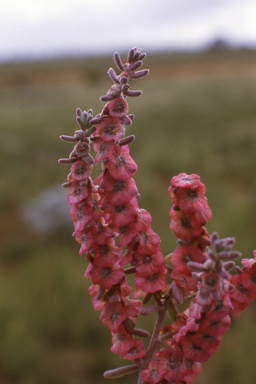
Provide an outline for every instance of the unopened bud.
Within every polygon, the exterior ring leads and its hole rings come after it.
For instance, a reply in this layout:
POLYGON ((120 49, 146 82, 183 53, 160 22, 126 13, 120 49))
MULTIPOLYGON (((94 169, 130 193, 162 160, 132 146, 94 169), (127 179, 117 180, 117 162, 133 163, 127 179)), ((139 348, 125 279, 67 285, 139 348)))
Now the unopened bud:
POLYGON ((132 319, 128 318, 126 318, 122 323, 122 324, 129 333, 132 332, 135 327, 136 323, 132 319))
POLYGON ((130 65, 129 68, 130 71, 134 71, 138 69, 143 65, 143 61, 140 60, 130 65))
POLYGON ((130 90, 126 89, 128 90, 123 90, 123 93, 127 96, 133 97, 137 97, 141 95, 142 93, 143 92, 139 90, 135 91, 130 90))
POLYGON ((121 119, 121 120, 123 124, 128 126, 132 124, 132 120, 126 115, 127 116, 123 116, 121 119))
POLYGON ((111 370, 105 371, 103 375, 105 378, 109 379, 113 379, 121 377, 139 370, 139 366, 135 365, 127 365, 129 366, 125 366, 111 370))
POLYGON ((238 266, 236 266, 235 269, 238 274, 242 274, 243 273, 243 269, 238 266))
POLYGON ((101 101, 105 102, 114 100, 115 96, 113 95, 103 95, 105 96, 101 96, 100 99, 101 101))
POLYGON ((174 281, 173 280, 172 287, 172 293, 173 297, 176 302, 176 303, 181 304, 183 301, 183 294, 180 286, 174 281))
POLYGON ((110 68, 108 71, 108 74, 112 81, 117 84, 120 84, 120 81, 115 72, 114 69, 110 68))
POLYGON ((72 183, 70 182, 66 182, 61 185, 65 188, 69 188, 70 187, 72 183))
POLYGON ((127 57, 127 61, 128 63, 132 63, 133 58, 135 51, 135 49, 133 48, 129 50, 127 57))
POLYGON ((100 114, 96 116, 92 119, 91 119, 90 123, 93 124, 97 125, 98 124, 103 120, 103 116, 101 116, 100 114))
POLYGON ((71 136, 61 135, 60 138, 61 140, 69 142, 76 142, 79 140, 75 137, 71 136))
POLYGON ((77 161, 77 158, 62 158, 58 160, 59 164, 71 164, 77 161))
POLYGON ((196 262, 191 261, 187 263, 187 266, 194 271, 200 272, 207 271, 207 269, 204 264, 203 264, 196 262))
POLYGON ((124 71, 124 66, 120 56, 118 52, 115 52, 113 58, 114 56, 114 60, 117 66, 120 70, 120 71, 124 71))
POLYGON ((125 138, 119 141, 119 145, 121 146, 126 145, 131 143, 135 140, 135 136, 133 135, 129 135, 131 136, 128 136, 125 138))
POLYGON ((150 336, 150 333, 148 331, 141 329, 136 329, 136 328, 130 333, 137 336, 146 338, 150 336))
POLYGON ((92 126, 92 127, 86 130, 85 135, 87 137, 88 137, 95 132, 96 128, 96 126, 92 126))
POLYGON ((152 306, 148 306, 141 308, 140 313, 143 316, 148 316, 158 311, 158 307, 154 305, 150 305, 152 306))
POLYGON ((105 289, 101 288, 99 288, 99 292, 98 290, 96 297, 96 300, 100 300, 104 295, 105 293, 105 289))
POLYGON ((150 300, 152 296, 152 293, 147 293, 143 300, 143 304, 147 304, 150 300))
POLYGON ((149 74, 149 70, 148 69, 144 69, 146 70, 136 71, 131 77, 131 79, 139 79, 145 77, 149 74))
POLYGON ((235 265, 235 262, 233 261, 229 261, 224 263, 223 262, 223 266, 226 271, 228 271, 232 269, 235 265))
POLYGON ((126 269, 125 270, 125 274, 132 274, 136 272, 136 271, 135 267, 131 267, 126 269))

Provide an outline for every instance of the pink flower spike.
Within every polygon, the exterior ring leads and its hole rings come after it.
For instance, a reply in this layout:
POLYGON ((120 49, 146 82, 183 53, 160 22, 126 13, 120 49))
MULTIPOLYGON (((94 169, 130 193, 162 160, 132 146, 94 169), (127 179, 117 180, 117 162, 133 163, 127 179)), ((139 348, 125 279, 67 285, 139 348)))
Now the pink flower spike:
POLYGON ((134 343, 132 347, 125 353, 122 353, 121 356, 123 359, 132 360, 142 358, 145 354, 146 353, 144 345, 142 341, 138 339, 134 339, 134 343))
POLYGON ((90 176, 92 167, 87 163, 85 161, 81 160, 82 161, 76 161, 71 167, 71 176, 74 181, 78 181, 87 179, 90 176))
POLYGON ((100 317, 102 322, 108 326, 114 333, 117 333, 120 325, 126 318, 126 314, 122 304, 121 302, 111 303, 108 301, 104 304, 100 317))
POLYGON ((128 178, 133 176, 136 172, 137 168, 136 164, 124 147, 122 147, 116 144, 114 148, 114 150, 112 154, 108 159, 108 166, 109 172, 112 177, 117 180, 124 180, 128 178))
POLYGON ((99 136, 103 141, 108 142, 112 142, 119 139, 123 136, 125 129, 124 131, 124 127, 121 123, 120 120, 114 117, 107 117, 102 120, 102 121, 97 127, 94 136, 100 135, 99 136))
POLYGON ((142 379, 151 384, 156 384, 160 382, 163 377, 160 375, 159 370, 159 360, 154 359, 152 360, 151 360, 147 368, 142 371, 141 374, 142 379))
POLYGON ((100 287, 104 289, 109 289, 114 285, 120 282, 124 276, 124 271, 122 267, 120 266, 118 262, 116 263, 110 267, 105 267, 101 268, 94 265, 93 264, 92 269, 90 272, 91 279, 94 285, 95 284, 99 284, 100 287))

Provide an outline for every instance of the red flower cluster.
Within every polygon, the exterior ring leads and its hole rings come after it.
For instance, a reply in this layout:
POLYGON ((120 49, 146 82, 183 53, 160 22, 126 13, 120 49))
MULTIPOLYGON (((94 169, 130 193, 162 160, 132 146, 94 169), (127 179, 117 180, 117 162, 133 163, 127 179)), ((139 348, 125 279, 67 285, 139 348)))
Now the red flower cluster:
POLYGON ((256 250, 253 251, 254 258, 250 259, 242 259, 241 263, 242 263, 243 269, 237 268, 238 275, 231 275, 231 282, 234 286, 230 293, 231 302, 233 307, 232 316, 239 317, 241 312, 246 308, 250 302, 256 299, 256 250))
POLYGON ((236 267, 236 276, 229 273, 235 264, 232 260, 240 257, 240 253, 232 250, 234 238, 219 239, 216 232, 210 237, 204 226, 212 215, 205 196, 206 189, 199 176, 182 173, 172 178, 169 192, 173 205, 170 211, 171 221, 170 227, 178 239, 178 245, 172 254, 165 259, 172 262, 172 267, 166 265, 160 247, 160 238, 151 228, 152 218, 147 211, 138 207, 138 190, 133 178, 138 167, 129 153, 129 144, 134 140, 134 136, 124 137, 127 126, 131 125, 134 116, 128 113, 127 96, 139 96, 142 92, 130 90, 129 79, 138 79, 147 75, 149 70, 139 70, 146 55, 140 49, 132 48, 123 63, 118 53, 114 55, 115 62, 122 74, 117 75, 111 67, 108 73, 114 84, 101 100, 107 102, 101 113, 93 118, 92 110, 86 111, 77 110, 77 122, 81 128, 72 136, 61 136, 62 140, 76 143, 68 159, 59 159, 60 163, 71 164, 71 171, 64 186, 69 188, 68 202, 72 207, 69 213, 74 224, 74 237, 80 245, 79 255, 86 255, 89 264, 85 276, 90 277, 93 283, 89 289, 94 309, 101 311, 100 318, 111 330, 112 340, 111 351, 125 359, 134 361, 134 365, 129 365, 105 372, 104 377, 114 378, 140 369, 139 383, 162 384, 192 384, 201 370, 201 363, 209 359, 220 344, 222 336, 230 326, 231 320, 229 315, 238 316, 256 296, 256 250, 253 259, 242 259, 242 268, 236 267), (146 316, 157 311, 157 319, 147 352, 140 338, 150 336, 147 331, 135 328, 138 314, 146 316), (162 328, 165 314, 170 305, 176 314, 176 321, 162 328), (93 181, 91 177, 93 165, 102 161, 101 174, 93 181), (183 312, 179 313, 177 306, 182 303, 183 293, 190 302, 189 307, 183 312), (134 273, 135 291, 131 300, 132 287, 128 286, 126 275, 134 273), (167 267, 171 272, 172 283, 166 283, 167 267), (91 142, 96 153, 95 160, 90 154, 91 142), (156 303, 143 308, 152 296, 156 303), (159 345, 163 348, 156 354, 156 349, 159 345), (144 296, 143 303, 137 299, 144 296))
POLYGON ((185 240, 189 240, 202 235, 204 231, 203 227, 211 217, 212 215, 211 211, 207 203, 207 199, 205 196, 206 189, 203 183, 200 182, 200 177, 194 174, 188 175, 182 172, 181 174, 172 178, 170 186, 168 190, 169 194, 174 205, 173 206, 170 211, 171 221, 170 227, 178 238, 185 240))

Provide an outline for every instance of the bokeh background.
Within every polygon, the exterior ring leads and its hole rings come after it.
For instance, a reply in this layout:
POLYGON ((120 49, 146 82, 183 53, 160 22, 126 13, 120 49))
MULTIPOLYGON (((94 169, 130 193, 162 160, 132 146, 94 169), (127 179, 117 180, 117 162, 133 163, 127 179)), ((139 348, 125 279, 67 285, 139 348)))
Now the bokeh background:
MULTIPOLYGON (((140 193, 139 205, 149 211, 153 218, 152 228, 162 237, 161 247, 164 254, 170 253, 176 245, 176 240, 169 228, 169 210, 171 205, 167 191, 171 177, 181 172, 199 174, 206 185, 208 201, 214 216, 207 225, 208 232, 218 231, 220 236, 236 236, 236 248, 249 258, 256 247, 256 26, 256 5, 254 1, 225 0, 135 1, 96 0, 92 1, 24 0, 10 0, 1 6, 0 21, 0 157, 1 167, 0 190, 0 384, 102 384, 108 382, 101 377, 104 370, 120 366, 122 361, 110 352, 111 336, 108 328, 99 321, 99 312, 94 312, 88 292, 90 281, 83 277, 87 264, 86 259, 78 256, 79 246, 71 236, 73 230, 67 200, 67 191, 61 187, 69 171, 69 167, 57 163, 58 158, 68 156, 72 146, 59 140, 61 134, 72 135, 77 126, 75 122, 75 110, 92 108, 97 115, 103 106, 98 97, 105 94, 111 83, 106 73, 109 67, 115 67, 111 56, 116 49, 124 58, 128 49, 134 46, 142 47, 148 54, 144 65, 150 69, 150 76, 133 84, 133 89, 143 89, 143 95, 135 100, 129 99, 130 112, 135 114, 134 122, 127 130, 127 134, 134 134, 137 138, 131 146, 131 154, 139 166, 135 179, 140 193)), ((238 319, 234 319, 230 330, 224 335, 222 344, 209 362, 203 364, 203 372, 195 383, 254 384, 256 375, 256 331, 255 326, 256 304, 252 303, 238 319)), ((138 325, 151 330, 155 319, 153 314, 148 320, 139 320, 138 325)), ((122 379, 123 384, 137 382, 135 374, 122 379)))

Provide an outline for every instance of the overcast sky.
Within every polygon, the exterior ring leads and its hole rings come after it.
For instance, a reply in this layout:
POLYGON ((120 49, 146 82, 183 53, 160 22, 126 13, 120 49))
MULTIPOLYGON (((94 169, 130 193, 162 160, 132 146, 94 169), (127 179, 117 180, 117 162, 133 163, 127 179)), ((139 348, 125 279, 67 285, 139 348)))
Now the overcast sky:
POLYGON ((202 47, 218 37, 227 39, 232 44, 256 47, 256 0, 2 0, 0 8, 0 60, 7 60, 11 58, 38 58, 62 55, 76 55, 110 53, 116 50, 125 51, 131 47, 136 46, 148 51, 156 49, 193 49, 202 47))

